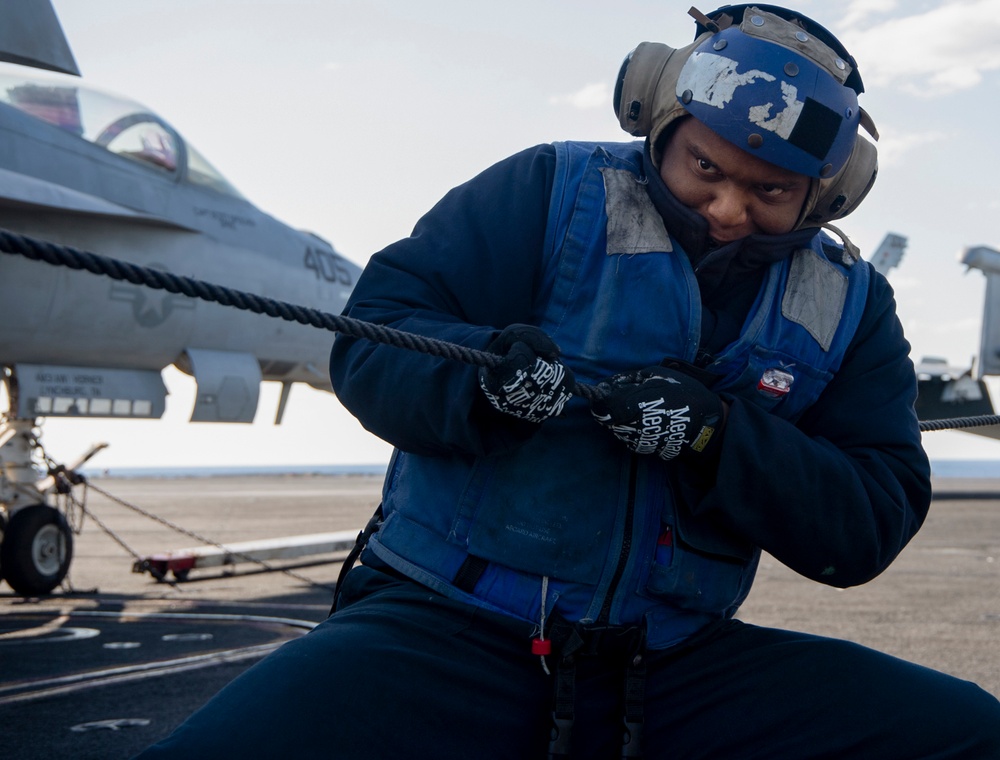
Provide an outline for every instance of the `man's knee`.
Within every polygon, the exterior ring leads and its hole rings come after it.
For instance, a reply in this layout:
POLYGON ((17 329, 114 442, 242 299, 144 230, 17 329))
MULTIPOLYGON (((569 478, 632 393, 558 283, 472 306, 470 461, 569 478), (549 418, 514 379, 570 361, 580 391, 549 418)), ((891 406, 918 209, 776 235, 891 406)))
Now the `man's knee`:
POLYGON ((967 694, 964 704, 959 707, 964 718, 966 728, 973 743, 967 756, 971 758, 1000 758, 1000 700, 973 683, 968 683, 967 694))

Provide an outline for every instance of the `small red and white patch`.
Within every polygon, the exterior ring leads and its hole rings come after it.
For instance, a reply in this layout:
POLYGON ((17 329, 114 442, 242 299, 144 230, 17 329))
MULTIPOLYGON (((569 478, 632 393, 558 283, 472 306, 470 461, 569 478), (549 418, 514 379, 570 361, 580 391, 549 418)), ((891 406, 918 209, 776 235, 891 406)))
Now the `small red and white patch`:
POLYGON ((782 397, 789 392, 794 381, 794 376, 785 370, 777 368, 770 368, 764 372, 758 384, 757 389, 763 394, 775 397, 782 397))

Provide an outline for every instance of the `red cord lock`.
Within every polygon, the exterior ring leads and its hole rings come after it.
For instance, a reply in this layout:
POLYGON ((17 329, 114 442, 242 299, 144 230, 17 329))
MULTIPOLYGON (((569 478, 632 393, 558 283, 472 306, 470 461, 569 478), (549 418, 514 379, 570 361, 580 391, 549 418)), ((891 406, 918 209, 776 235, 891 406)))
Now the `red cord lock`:
POLYGON ((539 638, 534 638, 531 647, 532 654, 540 656, 546 656, 551 654, 552 650, 551 641, 539 638))

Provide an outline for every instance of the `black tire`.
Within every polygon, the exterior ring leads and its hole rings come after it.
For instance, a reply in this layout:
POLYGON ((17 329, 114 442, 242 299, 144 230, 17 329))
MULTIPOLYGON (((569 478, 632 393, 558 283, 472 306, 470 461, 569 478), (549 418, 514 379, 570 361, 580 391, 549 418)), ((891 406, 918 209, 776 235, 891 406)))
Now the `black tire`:
POLYGON ((6 581, 15 592, 25 596, 46 595, 59 585, 67 574, 72 559, 73 543, 72 532, 64 516, 55 508, 42 504, 36 504, 19 510, 12 515, 6 527, 0 549, 0 561, 6 581))

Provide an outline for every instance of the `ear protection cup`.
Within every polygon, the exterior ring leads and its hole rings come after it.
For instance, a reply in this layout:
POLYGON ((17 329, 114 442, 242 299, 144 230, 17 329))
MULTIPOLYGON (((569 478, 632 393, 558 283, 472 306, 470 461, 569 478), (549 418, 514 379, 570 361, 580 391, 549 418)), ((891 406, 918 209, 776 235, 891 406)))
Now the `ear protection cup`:
MULTIPOLYGON (((654 145, 658 136, 672 121, 688 113, 675 95, 676 85, 680 72, 691 53, 708 34, 698 37, 692 44, 680 49, 675 49, 665 44, 650 42, 640 43, 626 58, 621 67, 615 89, 613 105, 621 127, 631 135, 639 137, 651 136, 654 145)), ((654 154, 654 161, 659 164, 659 156, 654 154)))
POLYGON ((690 45, 677 49, 661 43, 643 42, 621 64, 612 104, 622 129, 635 137, 649 137, 652 159, 658 167, 661 158, 658 144, 673 121, 691 114, 742 150, 811 178, 811 188, 797 226, 815 226, 845 216, 862 202, 877 177, 877 152, 874 144, 857 134, 859 122, 878 139, 870 120, 857 105, 856 94, 863 90, 853 59, 827 31, 802 16, 804 27, 785 18, 790 12, 771 6, 728 6, 706 17, 693 9, 691 13, 709 24, 699 23, 699 35, 690 45), (786 134, 766 123, 780 122, 782 104, 801 108, 797 119, 804 125, 798 136, 793 128, 786 134), (754 95, 749 104, 735 102, 758 82, 781 87, 779 94, 754 95), (700 103, 690 90, 678 92, 680 82, 707 83, 700 103), (772 146, 771 152, 754 149, 763 143, 772 146), (699 72, 706 60, 716 68, 699 72), (816 72, 815 76, 804 76, 806 67, 816 72), (736 21, 721 11, 736 12, 736 21), (818 79, 822 89, 809 89, 818 79))
POLYGON ((814 180, 797 227, 821 225, 846 216, 861 203, 873 186, 878 173, 877 150, 873 143, 859 134, 856 138, 855 145, 851 155, 841 172, 829 179, 814 180))

